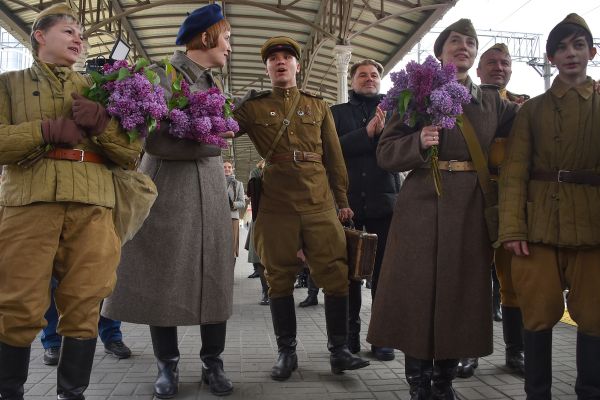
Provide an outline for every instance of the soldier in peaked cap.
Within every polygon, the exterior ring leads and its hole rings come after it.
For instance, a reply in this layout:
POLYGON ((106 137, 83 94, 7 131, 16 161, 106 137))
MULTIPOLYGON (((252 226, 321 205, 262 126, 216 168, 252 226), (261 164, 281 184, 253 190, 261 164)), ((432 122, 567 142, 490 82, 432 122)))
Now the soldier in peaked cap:
POLYGON ((596 55, 591 32, 585 20, 576 14, 570 14, 550 31, 546 45, 548 58, 559 71, 549 90, 523 104, 515 121, 500 179, 500 221, 499 242, 514 255, 511 266, 513 283, 523 317, 525 362, 525 390, 528 399, 550 399, 552 382, 552 329, 563 315, 565 306, 562 290, 569 289, 565 304, 577 325, 576 355, 577 375, 575 390, 578 399, 600 399, 600 293, 600 218, 598 203, 590 200, 600 195, 600 97, 594 90, 594 82, 587 74, 587 65, 596 55))
POLYGON ((0 74, 0 165, 4 165, 4 176, 0 188, 0 399, 23 400, 24 386, 27 379, 31 343, 47 323, 44 317, 50 303, 49 292, 52 276, 59 282, 53 296, 60 315, 57 329, 63 338, 57 370, 57 393, 59 399, 81 399, 89 383, 96 346, 100 302, 112 292, 121 250, 121 242, 115 230, 112 214, 115 201, 111 168, 117 165, 124 168, 134 168, 142 146, 140 139, 131 142, 116 120, 109 116, 103 106, 80 96, 92 81, 71 69, 83 53, 82 29, 75 12, 65 4, 57 4, 40 12, 33 23, 31 37, 34 61, 30 68, 0 74))
POLYGON ((434 48, 437 57, 443 65, 455 64, 457 72, 457 81, 464 85, 471 94, 471 101, 463 106, 463 128, 456 126, 448 130, 429 125, 406 126, 396 111, 380 136, 377 148, 377 163, 386 171, 411 171, 396 201, 372 312, 367 341, 376 346, 392 347, 404 351, 406 374, 412 399, 454 399, 453 381, 455 377, 459 358, 473 358, 492 354, 491 282, 489 266, 492 261, 493 249, 485 218, 485 202, 471 154, 463 135, 474 137, 485 155, 496 136, 507 136, 518 106, 500 99, 497 89, 482 89, 472 81, 468 74, 475 61, 479 44, 476 33, 469 19, 461 19, 444 30, 437 38, 434 48), (443 195, 438 197, 432 181, 428 151, 433 144, 438 146, 443 195), (473 129, 466 128, 468 120, 473 129))
POLYGON ((260 51, 273 87, 270 91, 253 94, 233 112, 240 125, 240 134, 247 133, 266 163, 263 173, 263 187, 259 212, 254 227, 254 238, 257 252, 266 270, 274 330, 277 338, 279 357, 270 374, 274 380, 286 380, 297 367, 295 308, 293 294, 295 276, 301 267, 296 256, 297 250, 302 248, 309 264, 314 281, 324 289, 328 344, 332 372, 336 373, 368 366, 368 362, 351 354, 347 346, 348 295, 348 271, 345 238, 340 220, 346 220, 352 217, 346 194, 348 179, 342 153, 329 107, 322 99, 299 90, 296 86, 296 75, 299 70, 300 45, 289 37, 275 37, 266 41, 260 51))
MULTIPOLYGON (((174 137, 169 134, 169 123, 162 121, 160 130, 147 137, 140 170, 153 178, 160 194, 141 230, 124 249, 115 290, 112 296, 105 300, 102 312, 107 317, 149 326, 158 372, 154 385, 154 395, 159 398, 172 398, 178 393, 180 353, 178 343, 177 326, 200 325, 202 372, 202 378, 213 394, 221 396, 232 393, 233 385, 226 375, 221 355, 225 348, 227 320, 232 315, 234 259, 231 249, 232 235, 230 210, 228 205, 221 149, 217 146, 174 137), (161 237, 161 245, 156 247, 156 237, 161 237)), ((224 68, 231 51, 229 40, 231 27, 216 3, 195 10, 184 20, 175 42, 185 46, 186 51, 176 50, 170 60, 171 64, 189 85, 192 92, 216 87, 222 89, 222 83, 212 75, 212 69, 224 68)), ((162 65, 153 65, 153 70, 161 77, 161 85, 169 99, 172 93, 172 77, 162 65)))

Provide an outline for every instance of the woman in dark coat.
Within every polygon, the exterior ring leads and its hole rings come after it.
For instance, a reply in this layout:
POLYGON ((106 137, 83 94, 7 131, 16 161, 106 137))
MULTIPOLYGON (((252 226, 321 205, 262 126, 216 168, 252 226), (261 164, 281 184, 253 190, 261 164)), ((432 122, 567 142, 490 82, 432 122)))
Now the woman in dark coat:
MULTIPOLYGON (((402 123, 396 112, 381 136, 377 151, 378 164, 389 171, 411 170, 397 199, 385 254, 367 340, 374 345, 393 347, 404 351, 406 359, 406 376, 409 383, 412 399, 428 399, 433 391, 433 399, 455 399, 452 384, 459 358, 485 356, 492 352, 491 288, 488 267, 492 258, 492 249, 484 219, 484 200, 465 140, 457 127, 444 131, 433 125, 412 129, 402 123), (441 171, 442 197, 435 192, 427 151, 433 145, 439 145, 441 171), (448 160, 460 162, 466 171, 450 171, 448 160)), ((467 87, 472 95, 471 103, 464 105, 464 113, 475 128, 476 135, 485 154, 496 136, 507 134, 516 112, 516 107, 500 99, 497 90, 482 90, 470 80, 468 72, 475 60, 478 46, 476 33, 470 21, 463 19, 449 26, 437 39, 434 48, 436 57, 444 64, 452 63, 457 66, 457 79, 467 87)))
MULTIPOLYGON (((233 391, 232 383, 224 374, 221 354, 225 346, 226 322, 232 313, 234 258, 231 250, 232 236, 230 211, 228 206, 223 165, 220 148, 185 139, 178 139, 166 133, 169 125, 163 122, 161 131, 149 136, 140 168, 145 173, 152 177, 158 189, 158 197, 140 232, 124 248, 115 291, 104 303, 103 315, 113 319, 149 325, 159 373, 153 389, 157 398, 172 398, 178 391, 178 363, 180 354, 178 348, 177 325, 200 325, 201 339, 202 378, 213 394, 226 395, 233 391)), ((196 10, 187 17, 180 30, 176 43, 187 47, 186 53, 176 51, 169 62, 188 82, 192 92, 218 86, 219 82, 213 79, 209 68, 224 66, 231 50, 229 42, 230 24, 224 19, 219 5, 213 4, 196 10)), ((161 77, 162 85, 169 94, 172 78, 159 66, 154 69, 161 77)))

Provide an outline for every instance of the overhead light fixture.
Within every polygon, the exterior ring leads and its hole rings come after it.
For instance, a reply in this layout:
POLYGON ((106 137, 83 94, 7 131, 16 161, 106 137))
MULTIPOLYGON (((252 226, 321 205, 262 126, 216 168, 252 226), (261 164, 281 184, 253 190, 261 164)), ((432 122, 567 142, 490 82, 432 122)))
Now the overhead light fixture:
POLYGON ((126 59, 130 50, 130 46, 124 41, 120 38, 118 38, 113 47, 110 54, 109 59, 110 60, 122 60, 126 59))

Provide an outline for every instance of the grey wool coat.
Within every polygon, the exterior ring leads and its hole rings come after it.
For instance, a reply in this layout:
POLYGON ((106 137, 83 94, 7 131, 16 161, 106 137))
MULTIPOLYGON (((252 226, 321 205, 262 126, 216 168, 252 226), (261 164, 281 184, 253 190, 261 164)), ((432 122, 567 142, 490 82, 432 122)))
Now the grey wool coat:
MULTIPOLYGON (((405 180, 396 202, 382 267, 377 294, 374 300, 367 341, 375 345, 396 348, 413 357, 421 359, 442 359, 485 356, 492 353, 491 289, 490 267, 493 253, 483 216, 484 202, 476 172, 457 172, 441 171, 442 197, 436 195, 429 165, 429 160, 420 148, 420 129, 406 127, 396 112, 382 134, 377 149, 377 159, 380 166, 389 171, 412 171, 405 180)), ((464 106, 464 111, 473 125, 485 154, 495 137, 507 135, 516 113, 515 106, 500 99, 497 90, 482 90, 468 79, 467 85, 473 96, 471 103, 464 106)), ((471 160, 466 144, 460 131, 456 128, 440 132, 439 160, 471 160)))
MULTIPOLYGON (((158 189, 158 197, 147 219, 138 234, 124 246, 115 289, 112 295, 104 301, 102 315, 117 320, 157 326, 193 325, 226 321, 232 314, 234 259, 231 250, 232 237, 231 220, 220 148, 170 136, 165 131, 169 125, 163 122, 161 130, 148 136, 140 170, 153 179, 158 189)), ((191 91, 204 90, 215 85, 210 72, 201 68, 180 51, 176 51, 170 62, 189 82, 191 91)), ((167 94, 170 84, 163 68, 155 67, 167 94)))

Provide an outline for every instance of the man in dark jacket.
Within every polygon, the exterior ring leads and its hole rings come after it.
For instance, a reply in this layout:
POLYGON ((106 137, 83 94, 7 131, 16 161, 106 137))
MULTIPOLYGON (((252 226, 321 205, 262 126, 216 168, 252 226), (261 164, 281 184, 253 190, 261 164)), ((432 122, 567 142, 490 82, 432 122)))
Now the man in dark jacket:
MULTIPOLYGON (((371 295, 375 297, 380 269, 396 197, 400 187, 400 176, 396 173, 390 173, 380 168, 377 164, 375 151, 377 147, 379 136, 383 130, 386 117, 384 112, 377 106, 383 96, 379 94, 381 75, 384 67, 374 60, 366 59, 356 63, 350 68, 351 86, 348 102, 331 107, 336 129, 340 140, 349 178, 348 197, 351 209, 355 212, 353 219, 355 227, 378 235, 378 245, 372 280, 371 295)), ((360 351, 360 334, 361 282, 350 280, 349 293, 349 349, 355 353, 360 351)), ((371 346, 375 357, 381 360, 394 360, 394 349, 371 346)))

